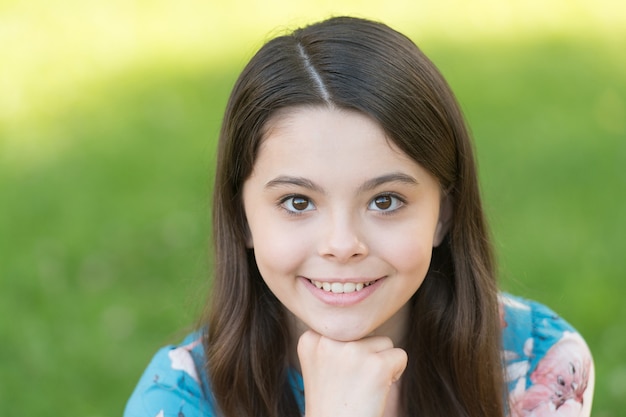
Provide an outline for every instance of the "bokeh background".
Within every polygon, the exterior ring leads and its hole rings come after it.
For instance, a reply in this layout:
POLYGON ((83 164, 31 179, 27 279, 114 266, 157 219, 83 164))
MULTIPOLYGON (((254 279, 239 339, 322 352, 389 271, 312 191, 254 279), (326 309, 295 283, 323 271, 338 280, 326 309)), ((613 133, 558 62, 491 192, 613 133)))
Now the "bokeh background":
POLYGON ((348 14, 382 20, 410 36, 437 64, 455 90, 475 136, 484 196, 499 258, 502 286, 509 291, 545 302, 574 324, 587 339, 596 359, 597 377, 594 417, 626 416, 626 99, 626 3, 621 0, 495 0, 327 1, 107 0, 0 0, 0 416, 119 416, 130 393, 152 354, 162 345, 178 341, 194 324, 204 301, 209 279, 209 210, 215 144, 228 93, 243 66, 262 42, 289 28, 333 15, 348 14))

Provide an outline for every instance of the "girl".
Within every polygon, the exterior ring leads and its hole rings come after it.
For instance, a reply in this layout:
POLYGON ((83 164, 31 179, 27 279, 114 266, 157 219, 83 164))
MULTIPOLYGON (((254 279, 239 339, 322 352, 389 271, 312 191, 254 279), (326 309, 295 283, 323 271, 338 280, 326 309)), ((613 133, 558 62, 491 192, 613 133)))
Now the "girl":
POLYGON ((332 18, 269 41, 250 61, 239 78, 230 97, 220 137, 214 200, 215 275, 211 301, 202 329, 177 346, 166 347, 155 356, 128 403, 125 416, 258 416, 357 417, 424 416, 588 416, 593 382, 593 365, 586 344, 568 324, 540 304, 497 293, 490 243, 480 200, 471 142, 455 98, 435 67, 408 38, 380 23, 352 18, 332 18))

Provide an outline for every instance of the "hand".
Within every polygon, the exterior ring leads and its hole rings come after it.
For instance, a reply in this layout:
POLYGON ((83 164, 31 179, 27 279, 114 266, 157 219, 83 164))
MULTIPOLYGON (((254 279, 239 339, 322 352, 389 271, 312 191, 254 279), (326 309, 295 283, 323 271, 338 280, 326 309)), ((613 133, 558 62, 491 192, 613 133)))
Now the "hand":
POLYGON ((308 330, 300 337, 297 349, 304 381, 306 417, 382 417, 390 391, 405 370, 408 358, 405 350, 394 348, 391 338, 376 336, 350 342, 341 342, 330 339, 308 330))

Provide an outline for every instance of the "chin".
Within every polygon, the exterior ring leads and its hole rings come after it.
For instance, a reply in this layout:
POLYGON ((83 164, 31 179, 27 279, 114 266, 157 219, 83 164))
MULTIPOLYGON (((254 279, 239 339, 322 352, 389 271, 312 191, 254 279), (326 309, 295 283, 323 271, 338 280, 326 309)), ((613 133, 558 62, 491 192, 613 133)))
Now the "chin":
POLYGON ((368 336, 372 332, 360 332, 353 329, 318 329, 312 328, 317 332, 323 336, 340 342, 347 342, 356 341, 364 338, 368 336))
POLYGON ((294 334, 298 337, 307 330, 311 330, 327 338, 341 342, 348 342, 360 340, 373 334, 377 328, 371 324, 364 326, 363 320, 353 321, 355 320, 345 320, 349 323, 338 323, 334 320, 324 321, 326 320, 314 320, 309 317, 300 318, 289 310, 292 320, 291 327, 294 334))

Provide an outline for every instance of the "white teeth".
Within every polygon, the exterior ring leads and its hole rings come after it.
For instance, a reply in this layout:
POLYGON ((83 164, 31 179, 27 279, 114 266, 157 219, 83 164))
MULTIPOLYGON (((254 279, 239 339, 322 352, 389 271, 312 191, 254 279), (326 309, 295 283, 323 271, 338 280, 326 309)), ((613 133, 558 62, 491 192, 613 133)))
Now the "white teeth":
POLYGON ((347 283, 333 282, 334 283, 326 282, 316 281, 310 280, 318 289, 322 289, 327 292, 338 293, 351 293, 356 291, 360 291, 364 288, 372 284, 374 281, 363 283, 345 282, 347 283))
POLYGON ((334 293, 343 293, 344 291, 343 284, 335 282, 337 283, 331 283, 331 291, 334 293))

